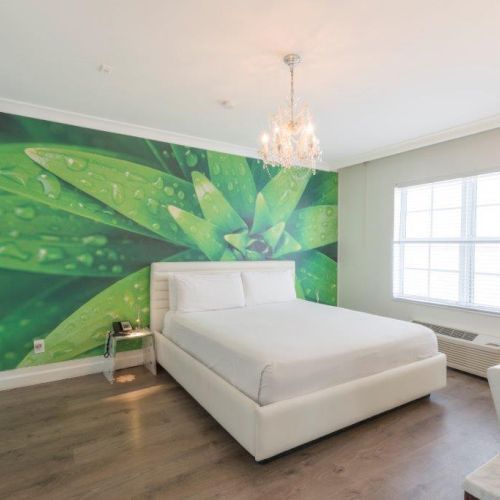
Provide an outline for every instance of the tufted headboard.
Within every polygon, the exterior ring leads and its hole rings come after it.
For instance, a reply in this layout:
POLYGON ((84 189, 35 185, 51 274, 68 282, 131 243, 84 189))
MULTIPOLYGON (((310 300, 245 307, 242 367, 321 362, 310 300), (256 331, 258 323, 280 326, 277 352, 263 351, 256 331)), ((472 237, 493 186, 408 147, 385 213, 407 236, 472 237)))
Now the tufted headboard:
POLYGON ((295 272, 295 261, 270 261, 238 261, 216 262, 159 262, 151 264, 150 297, 150 326, 152 331, 161 331, 165 314, 169 309, 169 273, 176 272, 204 272, 208 273, 221 272, 231 272, 255 270, 281 270, 290 269, 295 272))

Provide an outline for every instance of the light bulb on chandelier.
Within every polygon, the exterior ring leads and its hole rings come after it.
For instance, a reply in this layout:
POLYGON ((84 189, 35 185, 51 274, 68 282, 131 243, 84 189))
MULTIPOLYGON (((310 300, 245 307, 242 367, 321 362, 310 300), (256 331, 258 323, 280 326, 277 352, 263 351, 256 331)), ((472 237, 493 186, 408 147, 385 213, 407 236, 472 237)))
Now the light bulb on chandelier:
POLYGON ((294 88, 294 68, 302 60, 298 54, 289 54, 284 57, 284 61, 290 69, 290 99, 288 104, 285 108, 281 108, 271 117, 270 122, 269 132, 262 134, 260 154, 265 166, 281 166, 287 168, 298 166, 308 167, 314 170, 322 155, 318 140, 315 134, 310 112, 307 106, 297 106, 295 101, 294 88))

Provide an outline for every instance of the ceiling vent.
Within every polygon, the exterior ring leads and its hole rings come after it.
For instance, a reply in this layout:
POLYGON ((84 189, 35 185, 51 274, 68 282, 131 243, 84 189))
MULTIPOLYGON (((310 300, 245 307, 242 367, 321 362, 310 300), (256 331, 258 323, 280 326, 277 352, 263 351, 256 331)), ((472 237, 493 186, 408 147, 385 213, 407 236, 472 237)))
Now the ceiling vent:
POLYGON ((447 355, 447 365, 452 368, 466 372, 486 378, 488 368, 492 366, 500 364, 500 338, 492 337, 456 329, 417 321, 413 321, 434 330, 437 338, 439 351, 447 355))

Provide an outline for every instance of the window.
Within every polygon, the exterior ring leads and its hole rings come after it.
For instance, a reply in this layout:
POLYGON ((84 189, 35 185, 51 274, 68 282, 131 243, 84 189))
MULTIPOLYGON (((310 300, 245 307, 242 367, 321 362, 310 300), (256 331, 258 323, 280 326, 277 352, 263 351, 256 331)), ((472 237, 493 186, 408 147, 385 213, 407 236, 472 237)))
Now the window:
POLYGON ((500 172, 395 189, 395 214, 393 256, 393 297, 482 310, 500 313, 500 172))

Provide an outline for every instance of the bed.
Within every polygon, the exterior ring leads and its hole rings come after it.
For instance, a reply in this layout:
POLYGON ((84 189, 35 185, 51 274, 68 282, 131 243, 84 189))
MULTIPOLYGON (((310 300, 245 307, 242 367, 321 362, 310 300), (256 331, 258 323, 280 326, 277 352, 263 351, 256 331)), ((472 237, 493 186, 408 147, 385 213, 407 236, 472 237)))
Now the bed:
POLYGON ((435 336, 431 331, 420 325, 300 300, 271 304, 263 304, 234 309, 185 313, 169 310, 169 277, 172 272, 220 273, 239 271, 253 271, 294 270, 294 261, 267 261, 263 262, 222 262, 154 263, 151 267, 151 327, 155 333, 157 360, 256 460, 261 461, 300 445, 426 395, 446 385, 446 357, 437 351, 435 336))

